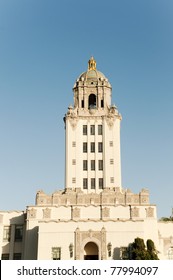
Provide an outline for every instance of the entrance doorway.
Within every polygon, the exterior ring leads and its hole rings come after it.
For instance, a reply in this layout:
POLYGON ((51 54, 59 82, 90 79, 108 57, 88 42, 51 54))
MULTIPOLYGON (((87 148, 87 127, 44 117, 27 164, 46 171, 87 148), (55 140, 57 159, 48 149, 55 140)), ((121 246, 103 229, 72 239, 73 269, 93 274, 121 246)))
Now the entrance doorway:
POLYGON ((98 257, 98 247, 96 243, 92 242, 89 242, 85 245, 84 250, 84 260, 96 260, 100 259, 98 257))

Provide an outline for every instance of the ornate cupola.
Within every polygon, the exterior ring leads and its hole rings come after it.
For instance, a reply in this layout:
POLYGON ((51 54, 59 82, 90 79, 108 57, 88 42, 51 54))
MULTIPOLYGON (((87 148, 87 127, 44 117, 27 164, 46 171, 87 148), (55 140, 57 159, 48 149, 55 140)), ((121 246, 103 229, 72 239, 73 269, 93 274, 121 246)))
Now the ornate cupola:
POLYGON ((90 111, 90 109, 97 109, 102 111, 111 105, 111 93, 112 89, 110 84, 108 80, 103 73, 97 70, 96 67, 96 62, 94 58, 92 56, 88 62, 88 70, 80 75, 76 81, 76 82, 73 88, 74 94, 74 106, 80 109, 80 113, 93 113, 93 110, 90 111))

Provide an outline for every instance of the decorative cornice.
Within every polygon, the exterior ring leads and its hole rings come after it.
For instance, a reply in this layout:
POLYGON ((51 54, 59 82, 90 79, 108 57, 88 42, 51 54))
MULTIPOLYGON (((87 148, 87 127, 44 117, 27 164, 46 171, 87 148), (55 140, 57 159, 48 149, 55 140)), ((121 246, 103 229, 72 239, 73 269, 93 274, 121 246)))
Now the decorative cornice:
POLYGON ((142 222, 145 220, 143 219, 129 219, 131 218, 127 219, 109 219, 105 218, 107 219, 57 219, 59 220, 52 219, 46 220, 48 219, 39 220, 38 223, 75 223, 73 222, 77 223, 82 222, 88 223, 86 222, 93 222, 98 223, 103 222, 105 223, 112 222, 116 223, 121 222, 125 223, 127 222, 131 222, 135 223, 138 222, 142 222))

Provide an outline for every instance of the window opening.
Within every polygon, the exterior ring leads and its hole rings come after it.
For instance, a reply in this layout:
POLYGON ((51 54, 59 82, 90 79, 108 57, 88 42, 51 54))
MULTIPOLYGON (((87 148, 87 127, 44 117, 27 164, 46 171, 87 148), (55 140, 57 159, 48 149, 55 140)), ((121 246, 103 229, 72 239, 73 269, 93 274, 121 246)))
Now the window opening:
POLYGON ((91 189, 95 189, 95 178, 91 178, 91 189))
POLYGON ((94 94, 90 94, 89 99, 88 105, 89 103, 89 109, 96 108, 96 95, 94 94))
POLYGON ((83 178, 83 189, 88 189, 88 179, 87 178, 83 178))

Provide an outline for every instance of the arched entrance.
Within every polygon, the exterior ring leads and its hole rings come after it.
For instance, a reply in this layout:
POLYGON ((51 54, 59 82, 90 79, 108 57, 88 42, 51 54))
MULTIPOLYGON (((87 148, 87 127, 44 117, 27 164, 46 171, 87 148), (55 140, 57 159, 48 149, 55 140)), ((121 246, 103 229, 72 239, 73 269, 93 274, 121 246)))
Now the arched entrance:
POLYGON ((102 260, 106 260, 106 252, 107 254, 106 247, 106 231, 104 227, 103 226, 100 230, 96 231, 91 230, 91 229, 84 231, 82 231, 78 228, 76 228, 75 233, 75 259, 78 260, 95 259, 102 260))
POLYGON ((93 242, 88 242, 84 247, 84 260, 97 260, 99 259, 98 254, 99 256, 98 248, 97 244, 93 242))

